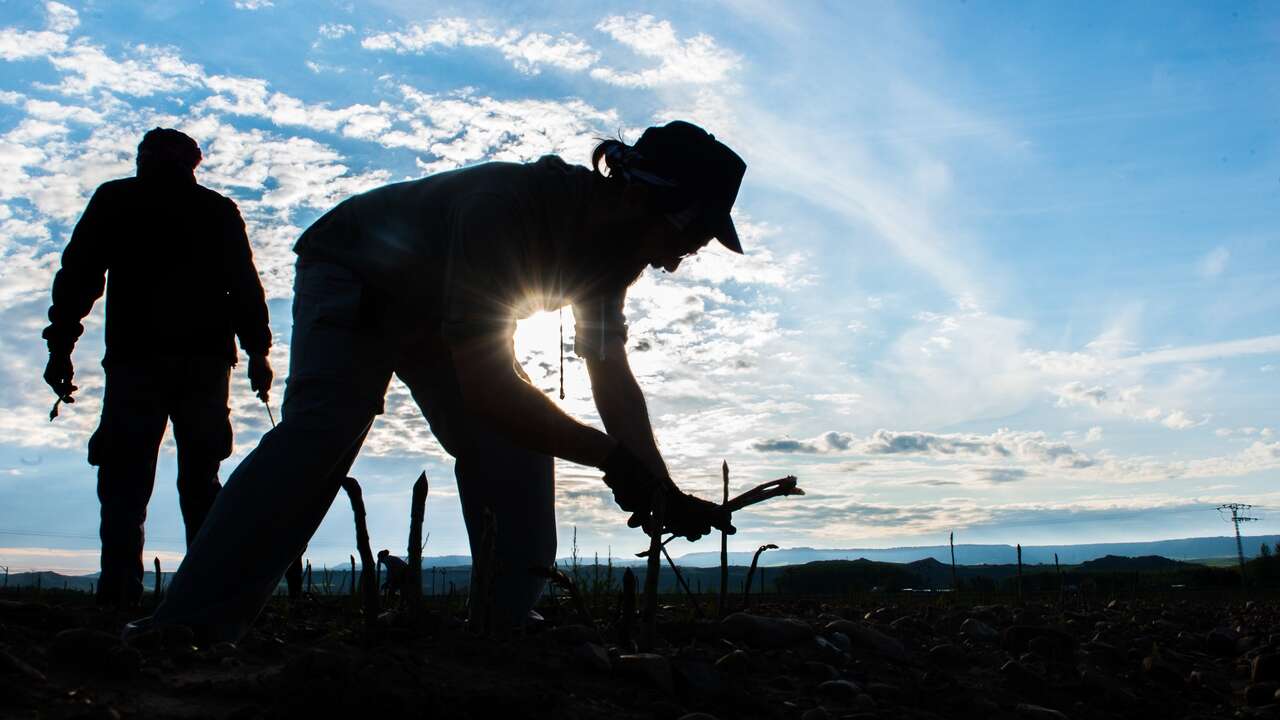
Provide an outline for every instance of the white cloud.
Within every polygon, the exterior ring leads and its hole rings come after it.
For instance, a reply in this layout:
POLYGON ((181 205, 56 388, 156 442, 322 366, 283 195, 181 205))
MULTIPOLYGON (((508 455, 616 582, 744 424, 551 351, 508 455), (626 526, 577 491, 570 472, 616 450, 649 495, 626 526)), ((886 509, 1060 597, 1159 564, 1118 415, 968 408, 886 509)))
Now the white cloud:
POLYGON ((1161 424, 1172 429, 1179 430, 1187 429, 1201 424, 1205 421, 1198 422, 1193 420, 1182 410, 1176 410, 1171 412, 1161 420, 1161 424))
POLYGON ((58 221, 71 221, 82 210, 89 193, 97 184, 130 170, 133 161, 127 149, 137 142, 138 133, 107 124, 91 126, 87 138, 74 142, 67 137, 71 129, 64 125, 28 117, 0 139, 0 199, 20 200, 31 204, 40 213, 58 221))
POLYGON ((365 37, 360 44, 368 50, 392 51, 398 54, 419 54, 434 48, 452 49, 458 47, 492 48, 497 50, 521 72, 528 74, 538 74, 544 65, 571 71, 582 71, 594 64, 600 57, 586 42, 570 33, 565 33, 555 36, 539 32, 526 33, 512 29, 501 31, 483 23, 457 17, 440 19, 424 25, 416 23, 405 30, 379 33, 365 37))
POLYGON ((321 37, 328 39, 339 39, 355 32, 354 27, 348 24, 336 23, 326 23, 319 26, 318 33, 321 37))
POLYGON ((1079 381, 1073 381, 1053 390, 1059 407, 1068 407, 1081 405, 1093 407, 1108 413, 1139 420, 1158 422, 1166 427, 1176 430, 1184 430, 1204 424, 1208 419, 1194 420, 1183 409, 1174 409, 1166 412, 1160 407, 1144 401, 1144 388, 1139 385, 1129 387, 1113 392, 1099 385, 1088 385, 1079 381))
POLYGON ((72 8, 57 2, 47 2, 45 6, 46 14, 46 31, 26 31, 15 28, 0 28, 0 59, 11 61, 23 60, 42 57, 64 50, 68 43, 68 33, 75 29, 79 23, 78 14, 72 8))
POLYGON ((1210 279, 1220 276, 1225 270, 1230 258, 1230 252, 1226 247, 1220 246, 1215 248, 1201 258, 1197 265, 1197 270, 1201 276, 1210 279))
POLYGON ((1104 435, 1103 428, 1098 426, 1094 426, 1089 428, 1084 439, 1084 443, 1093 443, 1100 442, 1103 438, 1104 435))
POLYGON ((934 458, 960 457, 1005 458, 1060 468, 1079 469, 1093 466, 1096 462, 1065 443, 1050 440, 1044 432, 1028 432, 1000 429, 988 435, 955 433, 950 434, 892 431, 880 429, 863 438, 836 431, 830 431, 809 440, 762 439, 751 442, 751 448, 760 452, 805 453, 809 454, 836 453, 876 456, 924 456, 934 458))
POLYGON ((1119 364, 1124 367, 1143 366, 1161 364, 1199 362, 1255 354, 1280 353, 1280 335, 1269 335, 1230 341, 1220 342, 1166 349, 1148 352, 1124 358, 1119 364))
POLYGON ((1108 401, 1108 393, 1105 388, 1098 386, 1087 387, 1084 383, 1076 381, 1067 384, 1056 391, 1058 398, 1057 404, 1061 407, 1065 407, 1075 404, 1089 404, 1100 407, 1108 401))
POLYGON ((838 414, 845 415, 853 414, 858 407, 864 403, 864 398, 862 394, 853 392, 845 392, 841 393, 821 393, 810 395, 811 400, 829 404, 832 410, 838 414))
POLYGON ((71 121, 91 125, 101 124, 104 116, 98 111, 88 107, 73 105, 66 105, 53 101, 45 101, 33 99, 29 99, 24 106, 29 117, 50 121, 71 121))
POLYGON ((1280 442, 1265 442, 1258 439, 1236 455, 1205 458, 1187 461, 1171 462, 1165 464, 1170 475, 1192 477, 1237 477, 1263 471, 1273 471, 1280 467, 1280 442))
POLYGON ((780 258, 775 256, 766 241, 779 233, 777 228, 766 224, 753 222, 738 213, 735 223, 745 251, 744 256, 730 251, 714 241, 696 255, 681 264, 678 274, 685 279, 702 280, 715 284, 730 282, 771 286, 781 288, 798 288, 814 282, 807 257, 799 253, 792 253, 780 258))
POLYGON ((346 135, 362 139, 371 139, 390 127, 393 110, 385 102, 379 106, 359 104, 334 109, 327 103, 307 103, 295 97, 279 92, 270 92, 268 82, 257 78, 210 76, 203 81, 215 94, 202 101, 197 108, 238 115, 264 117, 279 126, 297 126, 331 132, 340 130, 346 135))
POLYGON ((966 469, 966 473, 970 480, 991 485, 998 485, 1023 481, 1031 477, 1031 473, 1021 468, 999 467, 974 467, 966 469))
POLYGON ((64 34, 45 31, 22 31, 12 28, 0 29, 0 59, 11 61, 42 57, 66 48, 67 38, 64 34))
POLYGON ((558 154, 570 160, 587 158, 603 128, 615 127, 621 122, 616 111, 599 109, 575 98, 563 101, 529 99, 505 101, 464 91, 445 95, 425 93, 408 86, 400 86, 412 117, 403 128, 399 126, 381 135, 377 141, 387 147, 402 147, 435 155, 434 161, 420 165, 423 172, 436 172, 487 159, 527 162, 545 154, 558 154))
POLYGON ((128 57, 122 60, 111 57, 100 47, 81 41, 62 53, 51 56, 49 61, 65 76, 61 83, 51 89, 68 96, 83 96, 100 89, 129 96, 145 97, 161 93, 170 93, 192 88, 200 83, 204 72, 200 66, 184 62, 174 48, 137 45, 130 48, 128 57))
MULTIPOLYGON (((1214 500, 1149 494, 1112 497, 1083 497, 1078 499, 1005 502, 992 502, 970 497, 940 497, 933 501, 897 504, 860 500, 836 500, 814 513, 812 508, 783 503, 760 509, 760 515, 767 515, 768 531, 774 535, 803 527, 807 515, 809 523, 818 525, 817 536, 829 543, 849 543, 852 537, 874 541, 885 536, 886 531, 915 535, 930 533, 937 535, 959 530, 1038 527, 1067 525, 1074 526, 1097 522, 1122 523, 1156 515, 1181 516, 1198 511, 1207 512, 1216 504, 1214 500)), ((1000 475, 984 478, 980 468, 965 472, 968 479, 992 485, 1000 485, 1000 475)), ((1010 477, 1008 481, 1019 481, 1021 477, 1010 477)))
MULTIPOLYGON (((418 52, 435 46, 454 47, 465 43, 465 39, 472 30, 472 24, 468 20, 461 18, 446 18, 424 25, 413 25, 404 31, 381 33, 368 36, 362 40, 361 45, 368 50, 394 51, 401 54, 418 52)), ((490 36, 486 34, 475 38, 475 44, 491 43, 490 36)))
POLYGON ((684 40, 680 39, 671 23, 645 14, 634 14, 625 16, 610 16, 598 23, 596 29, 607 34, 642 57, 659 60, 658 66, 636 70, 622 70, 611 67, 596 67, 591 72, 592 77, 610 84, 626 87, 646 88, 679 84, 708 84, 725 82, 742 61, 737 54, 719 47, 712 36, 700 33, 684 40))
MULTIPOLYGON (((878 430, 863 437, 833 430, 808 439, 762 438, 749 442, 750 449, 763 454, 819 458, 830 455, 864 458, 866 462, 858 471, 862 474, 884 474, 887 480, 915 477, 932 482, 961 473, 991 481, 991 477, 975 470, 969 461, 999 461, 1001 468, 1022 470, 1025 478, 1039 477, 1127 483, 1153 483, 1188 478, 1240 477, 1280 468, 1280 442, 1257 441, 1235 454, 1187 460, 1160 460, 1152 458, 1119 458, 1105 452, 1090 456, 1065 443, 1050 440, 1044 432, 999 429, 989 434, 911 432, 878 430)), ((821 472, 822 465, 809 465, 808 473, 821 472)))
POLYGON ((1269 427, 1263 427, 1243 426, 1245 427, 1233 428, 1223 427, 1215 429, 1215 434, 1219 437, 1254 437, 1269 438, 1273 436, 1275 431, 1269 427))
MULTIPOLYGON (((53 571, 68 575, 88 574, 100 570, 100 549, 84 549, 11 546, 0 548, 10 572, 15 573, 29 571, 53 571)), ((148 557, 159 557, 165 568, 175 568, 183 558, 183 552, 147 549, 148 557)))
POLYGON ((272 0, 234 0, 234 7, 238 9, 254 11, 275 6, 272 0))
POLYGON ((504 56, 521 72, 536 74, 543 65, 556 67, 571 71, 582 71, 594 64, 599 56, 584 42, 569 34, 556 37, 543 33, 529 33, 509 43, 503 42, 497 46, 504 56))
POLYGON ((57 2, 47 2, 45 6, 47 15, 47 25, 48 29, 55 32, 68 33, 79 26, 79 17, 77 11, 67 5, 57 2))
POLYGON ((963 295, 956 297, 951 311, 916 313, 913 324, 908 324, 891 342, 871 368, 868 380, 868 408, 875 414, 866 421, 883 424, 907 421, 927 426, 945 425, 974 417, 997 417, 1019 412, 1032 402, 1038 391, 1038 376, 1021 357, 1022 339, 1029 326, 1025 322, 983 311, 963 295))

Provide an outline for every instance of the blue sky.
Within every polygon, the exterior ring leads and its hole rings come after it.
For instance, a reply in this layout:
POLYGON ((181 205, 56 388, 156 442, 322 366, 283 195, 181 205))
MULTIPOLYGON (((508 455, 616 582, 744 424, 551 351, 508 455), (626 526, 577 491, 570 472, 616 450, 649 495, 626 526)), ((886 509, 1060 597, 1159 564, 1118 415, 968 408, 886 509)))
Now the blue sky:
MULTIPOLYGON (((40 331, 59 252, 94 186, 131 173, 134 146, 150 126, 180 127, 203 145, 199 181, 236 199, 245 215, 270 301, 280 376, 287 365, 293 239, 318 215, 346 196, 388 182, 491 159, 532 160, 548 152, 584 164, 593 141, 678 117, 698 121, 741 153, 750 165, 736 213, 749 255, 741 259, 713 248, 673 275, 647 274, 629 296, 632 356, 676 481, 707 498, 717 494, 719 460, 728 458, 737 489, 793 472, 811 493, 740 516, 740 542, 839 547, 937 543, 954 529, 959 541, 1044 543, 1148 539, 1228 532, 1213 506, 1230 500, 1261 504, 1256 532, 1276 532, 1280 357, 1280 12, 1268 4, 763 3, 317 3, 216 0, 204 3, 6 3, 0 6, 0 539, 0 565, 86 571, 96 567, 97 497, 83 450, 100 408, 101 304, 75 354, 83 400, 49 424, 40 331)), ((449 461, 397 384, 353 473, 365 484, 375 546, 403 547, 410 485, 421 469, 431 477, 428 555, 466 551, 449 461)), ((558 485, 562 551, 575 527, 585 551, 628 553, 641 546, 592 470, 561 464, 558 485)), ((148 550, 174 565, 182 551, 171 442, 165 443, 148 521, 148 550)), ((554 387, 555 319, 545 315, 520 324, 521 357, 540 387, 554 387)), ((223 478, 263 432, 267 417, 238 376, 233 387, 238 446, 223 478)), ((352 543, 348 507, 339 501, 312 543, 316 563, 344 560, 352 543)), ((583 368, 569 363, 567 411, 597 424, 583 368)))

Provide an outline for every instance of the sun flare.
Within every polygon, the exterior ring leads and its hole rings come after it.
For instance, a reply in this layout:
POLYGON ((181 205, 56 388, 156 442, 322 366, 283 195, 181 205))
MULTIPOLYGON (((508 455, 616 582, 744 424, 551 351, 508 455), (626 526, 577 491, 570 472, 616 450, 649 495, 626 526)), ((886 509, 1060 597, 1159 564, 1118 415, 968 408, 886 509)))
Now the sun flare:
MULTIPOLYGON (((557 346, 560 340, 560 313, 555 311, 539 311, 524 319, 518 321, 514 338, 516 359, 521 362, 537 352, 545 358, 558 358, 557 346)), ((573 317, 571 309, 566 308, 564 312, 565 336, 566 341, 572 341, 573 317)))

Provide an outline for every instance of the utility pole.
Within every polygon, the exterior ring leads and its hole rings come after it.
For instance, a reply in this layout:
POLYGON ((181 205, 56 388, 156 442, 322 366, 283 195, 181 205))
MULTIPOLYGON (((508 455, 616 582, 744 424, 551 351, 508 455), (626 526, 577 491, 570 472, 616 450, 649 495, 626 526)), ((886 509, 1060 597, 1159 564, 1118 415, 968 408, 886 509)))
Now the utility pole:
POLYGON ((1246 584, 1245 571, 1245 562, 1243 554, 1243 549, 1239 526, 1241 522, 1255 521, 1259 518, 1243 516, 1243 512, 1253 508, 1251 504, 1230 503, 1221 505, 1217 508, 1220 513, 1231 511, 1231 521, 1234 525, 1238 559, 1242 580, 1242 586, 1246 584))

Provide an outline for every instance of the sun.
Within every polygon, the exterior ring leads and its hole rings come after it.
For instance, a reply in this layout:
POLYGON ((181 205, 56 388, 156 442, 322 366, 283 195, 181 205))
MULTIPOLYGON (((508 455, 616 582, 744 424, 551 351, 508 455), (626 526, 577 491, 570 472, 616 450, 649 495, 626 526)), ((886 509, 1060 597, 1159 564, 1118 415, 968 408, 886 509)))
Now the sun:
MULTIPOLYGON (((528 358, 532 353, 539 353, 542 359, 556 363, 558 356, 558 345, 560 341, 560 314, 556 311, 539 311, 526 318, 518 321, 514 337, 515 345, 515 355, 518 361, 528 358)), ((566 308, 564 313, 565 333, 566 342, 572 339, 573 317, 571 309, 566 308)))

